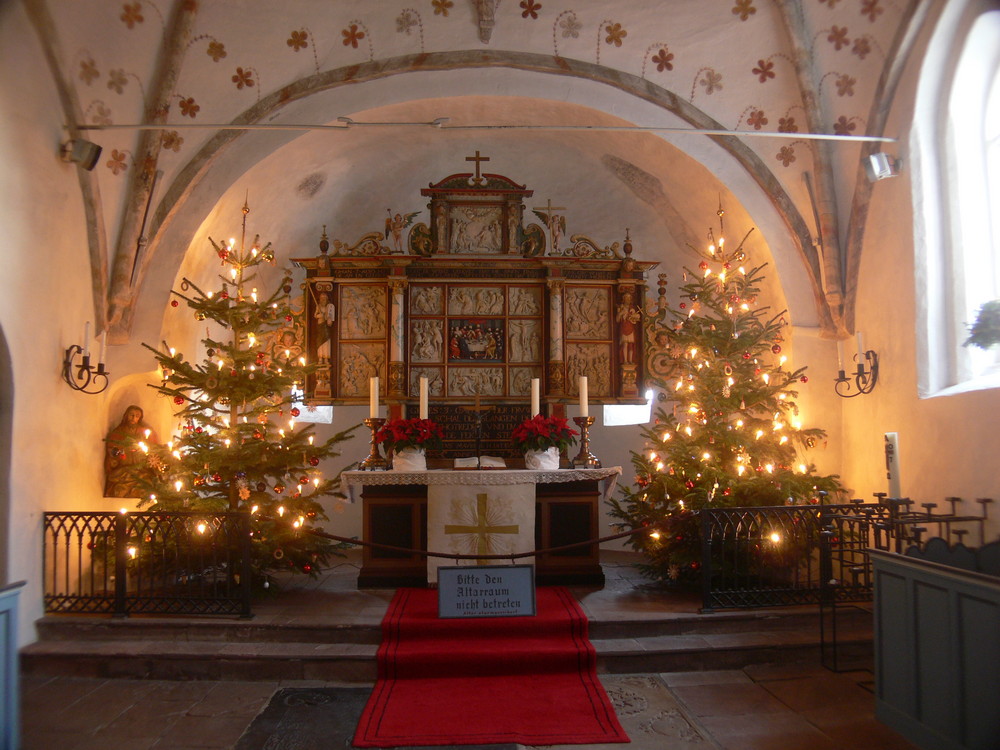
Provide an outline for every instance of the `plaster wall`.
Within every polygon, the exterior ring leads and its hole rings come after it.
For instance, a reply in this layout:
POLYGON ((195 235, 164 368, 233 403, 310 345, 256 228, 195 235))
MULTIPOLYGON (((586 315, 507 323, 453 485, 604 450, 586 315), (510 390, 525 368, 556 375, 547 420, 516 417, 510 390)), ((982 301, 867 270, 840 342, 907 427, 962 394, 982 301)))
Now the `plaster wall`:
POLYGON ((0 47, 5 61, 0 67, 0 224, 4 229, 4 267, 0 279, 0 326, 7 344, 12 381, 0 384, 3 418, 9 421, 9 471, 0 477, 0 518, 7 527, 3 554, 7 581, 28 581, 21 594, 19 638, 22 643, 35 639, 33 623, 42 613, 42 511, 95 508, 101 494, 104 418, 104 398, 76 393, 61 380, 62 356, 69 345, 82 343, 84 321, 95 321, 82 201, 76 166, 59 161, 58 154, 62 138, 61 107, 33 32, 25 20, 19 3, 0 12, 0 47))
MULTIPOLYGON (((975 499, 989 497, 1000 500, 1000 480, 994 468, 997 442, 994 416, 1000 406, 1000 388, 922 399, 918 397, 918 347, 928 345, 918 323, 926 312, 926 303, 915 284, 916 258, 925 252, 928 235, 922 228, 924 213, 934 215, 941 209, 929 203, 914 205, 913 172, 907 168, 907 141, 920 59, 912 61, 889 119, 887 132, 905 136, 895 151, 904 158, 901 176, 875 183, 869 217, 883 217, 869 220, 863 246, 856 316, 857 328, 864 332, 866 347, 879 353, 881 368, 878 385, 873 394, 844 401, 844 472, 866 499, 874 491, 887 491, 883 448, 884 432, 898 432, 902 495, 918 504, 936 502, 938 512, 951 510, 944 497, 964 498, 958 510, 963 515, 980 515, 981 508, 975 499)), ((994 508, 986 527, 985 542, 995 540, 1000 532, 1000 521, 994 508)), ((930 324, 950 328, 956 323, 942 315, 930 324)), ((979 545, 979 539, 971 535, 966 543, 979 545)))

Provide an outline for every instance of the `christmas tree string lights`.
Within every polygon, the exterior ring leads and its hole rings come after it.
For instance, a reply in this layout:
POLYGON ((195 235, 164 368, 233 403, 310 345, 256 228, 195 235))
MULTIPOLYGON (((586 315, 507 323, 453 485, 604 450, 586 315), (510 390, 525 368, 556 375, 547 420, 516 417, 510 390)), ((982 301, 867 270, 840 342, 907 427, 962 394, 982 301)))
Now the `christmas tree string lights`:
POLYGON ((338 444, 350 437, 350 429, 318 442, 310 424, 298 424, 299 411, 292 396, 312 370, 305 359, 271 354, 266 346, 272 333, 294 320, 290 300, 292 277, 288 270, 273 293, 264 294, 255 270, 263 263, 275 263, 270 243, 261 246, 259 236, 246 248, 247 207, 244 203, 241 243, 209 240, 227 272, 219 273, 220 288, 207 291, 185 277, 170 304, 174 307, 185 301, 198 321, 212 321, 219 331, 214 337, 207 328, 202 362, 193 361, 163 342, 160 349, 144 344, 155 356, 162 379, 154 388, 173 403, 180 427, 165 446, 146 446, 154 473, 141 504, 155 510, 248 511, 251 515, 254 578, 264 582, 269 572, 290 570, 315 575, 336 551, 337 545, 310 533, 326 516, 319 498, 339 495, 339 476, 326 477, 320 467, 323 461, 339 456, 338 444))
POLYGON ((643 572, 656 579, 693 582, 699 578, 701 548, 699 510, 708 507, 741 507, 815 502, 820 492, 835 493, 841 488, 836 476, 816 476, 814 467, 800 455, 826 436, 822 429, 803 427, 799 418, 795 386, 808 381, 805 367, 791 368, 782 348, 786 311, 776 313, 758 304, 764 266, 751 266, 744 247, 750 233, 731 251, 724 238, 723 209, 719 207, 719 238, 711 229, 697 269, 684 268, 679 302, 673 308, 666 299, 666 275, 660 275, 657 304, 646 316, 647 373, 662 392, 654 423, 642 429, 647 448, 632 454, 636 485, 610 501, 615 526, 621 530, 649 528, 650 532, 633 536, 631 545, 644 554, 643 572))

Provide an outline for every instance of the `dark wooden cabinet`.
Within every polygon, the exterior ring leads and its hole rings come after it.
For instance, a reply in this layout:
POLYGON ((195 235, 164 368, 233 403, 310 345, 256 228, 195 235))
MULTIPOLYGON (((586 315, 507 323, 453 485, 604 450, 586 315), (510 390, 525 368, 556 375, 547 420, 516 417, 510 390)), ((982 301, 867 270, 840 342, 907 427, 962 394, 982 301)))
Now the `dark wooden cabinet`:
MULTIPOLYGON (((358 578, 358 588, 372 588, 427 585, 427 568, 425 555, 401 551, 407 549, 427 550, 427 489, 426 485, 366 485, 362 493, 364 540, 400 549, 364 547, 362 568, 358 578)), ((541 550, 576 544, 599 537, 599 505, 602 496, 598 481, 536 484, 535 548, 541 550)), ((569 584, 601 586, 605 581, 599 561, 599 546, 595 544, 557 550, 536 556, 536 581, 538 585, 569 584)))

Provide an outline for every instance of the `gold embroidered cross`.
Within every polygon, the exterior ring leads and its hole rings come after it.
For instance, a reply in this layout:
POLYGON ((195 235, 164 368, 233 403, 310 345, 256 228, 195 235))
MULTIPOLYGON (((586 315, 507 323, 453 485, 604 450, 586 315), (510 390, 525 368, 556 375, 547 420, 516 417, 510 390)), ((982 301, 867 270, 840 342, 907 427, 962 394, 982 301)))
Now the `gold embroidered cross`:
MULTIPOLYGON (((488 499, 487 494, 477 494, 475 514, 473 525, 445 525, 444 534, 472 534, 477 536, 477 554, 491 554, 490 534, 519 534, 519 528, 518 524, 491 526, 487 518, 487 505, 488 499)), ((489 562, 483 559, 478 559, 476 564, 485 565, 489 562)))

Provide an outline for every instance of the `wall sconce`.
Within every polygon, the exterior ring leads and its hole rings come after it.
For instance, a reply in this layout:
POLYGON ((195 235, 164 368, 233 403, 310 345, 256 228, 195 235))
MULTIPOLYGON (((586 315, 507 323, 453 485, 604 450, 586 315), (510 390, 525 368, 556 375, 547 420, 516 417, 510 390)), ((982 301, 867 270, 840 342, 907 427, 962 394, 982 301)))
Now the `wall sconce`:
POLYGON ((101 393, 108 387, 109 382, 108 377, 109 373, 105 367, 104 359, 106 346, 106 331, 102 336, 100 353, 96 369, 91 366, 89 347, 89 333, 90 325, 89 320, 85 325, 83 343, 83 347, 75 344, 67 348, 64 356, 62 377, 69 386, 75 390, 94 395, 101 393), (79 365, 76 361, 79 356, 79 365), (76 374, 72 374, 75 368, 76 374))
POLYGON ((860 331, 856 333, 857 353, 854 358, 857 365, 852 377, 848 377, 844 368, 843 344, 838 340, 838 376, 835 380, 835 391, 839 397, 850 398, 860 395, 871 393, 877 383, 879 371, 879 359, 877 353, 873 350, 864 350, 862 333, 860 331))
POLYGON ((62 145, 61 152, 61 157, 64 162, 77 163, 87 171, 92 171, 98 163, 102 148, 96 144, 82 139, 74 139, 68 141, 62 145))
POLYGON ((896 176, 900 173, 901 159, 893 157, 883 152, 876 152, 864 158, 864 165, 866 173, 870 182, 873 182, 896 176))

